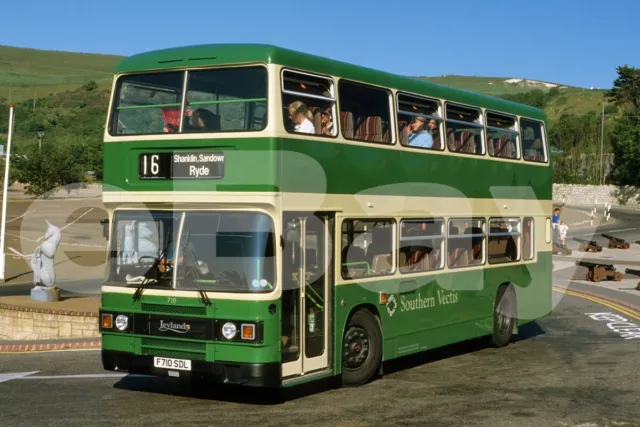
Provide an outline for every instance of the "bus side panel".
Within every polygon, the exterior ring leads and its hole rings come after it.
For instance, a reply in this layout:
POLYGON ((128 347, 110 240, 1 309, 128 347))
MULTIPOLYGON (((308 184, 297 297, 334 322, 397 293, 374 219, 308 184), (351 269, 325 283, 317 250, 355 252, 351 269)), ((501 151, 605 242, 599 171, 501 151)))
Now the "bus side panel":
POLYGON ((531 286, 515 286, 516 293, 518 326, 522 325, 551 314, 552 310, 552 252, 537 252, 537 263, 530 264, 526 264, 527 270, 526 274, 531 278, 531 286))
POLYGON ((510 283, 514 286, 518 300, 518 313, 526 314, 531 318, 518 321, 522 324, 548 314, 550 307, 550 279, 549 274, 550 254, 538 253, 538 263, 522 264, 507 264, 483 269, 451 271, 444 273, 426 276, 407 275, 373 282, 344 284, 336 287, 335 328, 336 345, 335 358, 336 373, 340 373, 341 361, 341 340, 344 334, 349 315, 359 307, 365 307, 379 315, 383 333, 383 360, 388 360, 474 338, 493 334, 493 311, 496 293, 500 285, 510 283), (380 292, 386 292, 387 304, 380 304, 380 292), (416 286, 406 287, 408 280, 415 280, 416 286))

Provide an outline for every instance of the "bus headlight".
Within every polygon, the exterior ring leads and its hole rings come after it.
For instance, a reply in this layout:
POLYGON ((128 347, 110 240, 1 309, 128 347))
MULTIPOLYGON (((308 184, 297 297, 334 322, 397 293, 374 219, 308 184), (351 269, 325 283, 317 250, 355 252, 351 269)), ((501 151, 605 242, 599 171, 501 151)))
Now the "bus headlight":
POLYGON ((234 338, 237 332, 237 328, 235 324, 231 322, 227 322, 223 324, 222 329, 222 334, 226 339, 230 340, 234 338))
POLYGON ((128 316, 121 314, 116 317, 115 324, 117 328, 121 331, 124 331, 128 326, 128 316))

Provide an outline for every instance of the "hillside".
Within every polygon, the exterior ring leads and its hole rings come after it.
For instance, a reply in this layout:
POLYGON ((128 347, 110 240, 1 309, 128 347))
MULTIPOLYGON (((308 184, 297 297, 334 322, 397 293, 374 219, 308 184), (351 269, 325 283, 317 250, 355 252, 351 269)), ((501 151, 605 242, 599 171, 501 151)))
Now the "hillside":
MULTIPOLYGON (((87 54, 68 52, 50 51, 0 46, 0 97, 15 102, 45 97, 51 94, 74 90, 91 80, 96 81, 100 90, 109 89, 112 81, 113 70, 122 57, 110 55, 87 54)), ((550 120, 556 120, 564 114, 581 114, 600 111, 603 97, 604 91, 573 87, 555 83, 504 77, 479 77, 448 75, 436 77, 417 77, 428 81, 494 96, 522 93, 538 89, 546 91, 556 87, 561 91, 560 95, 551 99, 545 109, 550 120)))
POLYGON ((97 82, 100 88, 110 88, 114 68, 122 58, 118 56, 39 50, 4 46, 0 46, 0 98, 4 97, 12 102, 17 102, 35 97, 43 97, 50 94, 74 89, 92 80, 97 82))
POLYGON ((440 84, 493 96, 498 96, 521 93, 537 89, 547 92, 554 88, 558 88, 560 95, 551 99, 545 110, 550 120, 556 120, 564 114, 571 114, 580 115, 601 110, 605 90, 591 89, 575 87, 548 82, 515 78, 499 77, 480 77, 448 75, 437 77, 418 77, 421 79, 440 84))

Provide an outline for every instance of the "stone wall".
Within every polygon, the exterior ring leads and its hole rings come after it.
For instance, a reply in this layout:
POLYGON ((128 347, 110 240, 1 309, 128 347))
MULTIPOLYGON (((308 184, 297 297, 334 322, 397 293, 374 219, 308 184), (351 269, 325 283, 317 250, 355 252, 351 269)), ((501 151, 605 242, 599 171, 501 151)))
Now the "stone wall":
POLYGON ((36 340, 70 338, 76 338, 99 337, 97 313, 86 313, 74 311, 65 311, 16 306, 5 304, 0 304, 0 340, 36 340))
POLYGON ((602 207, 605 203, 615 207, 625 206, 628 207, 640 207, 640 187, 604 185, 600 186, 592 185, 562 184, 553 184, 553 201, 557 203, 562 203, 563 197, 566 205, 593 207, 597 201, 598 207, 602 207))

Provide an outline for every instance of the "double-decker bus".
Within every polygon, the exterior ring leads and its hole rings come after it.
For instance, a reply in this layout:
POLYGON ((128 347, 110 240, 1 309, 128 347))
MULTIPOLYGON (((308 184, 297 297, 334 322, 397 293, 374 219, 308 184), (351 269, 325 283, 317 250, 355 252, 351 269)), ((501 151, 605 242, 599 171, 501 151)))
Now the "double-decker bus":
POLYGON ((285 387, 321 378, 339 377, 344 385, 360 385, 379 375, 384 361, 474 338, 487 337, 497 346, 507 345, 520 326, 551 313, 551 237, 552 173, 543 111, 523 105, 272 46, 258 45, 202 45, 149 52, 125 58, 116 69, 105 132, 103 202, 109 214, 104 231, 109 240, 108 260, 99 318, 104 369, 260 387, 285 387))

